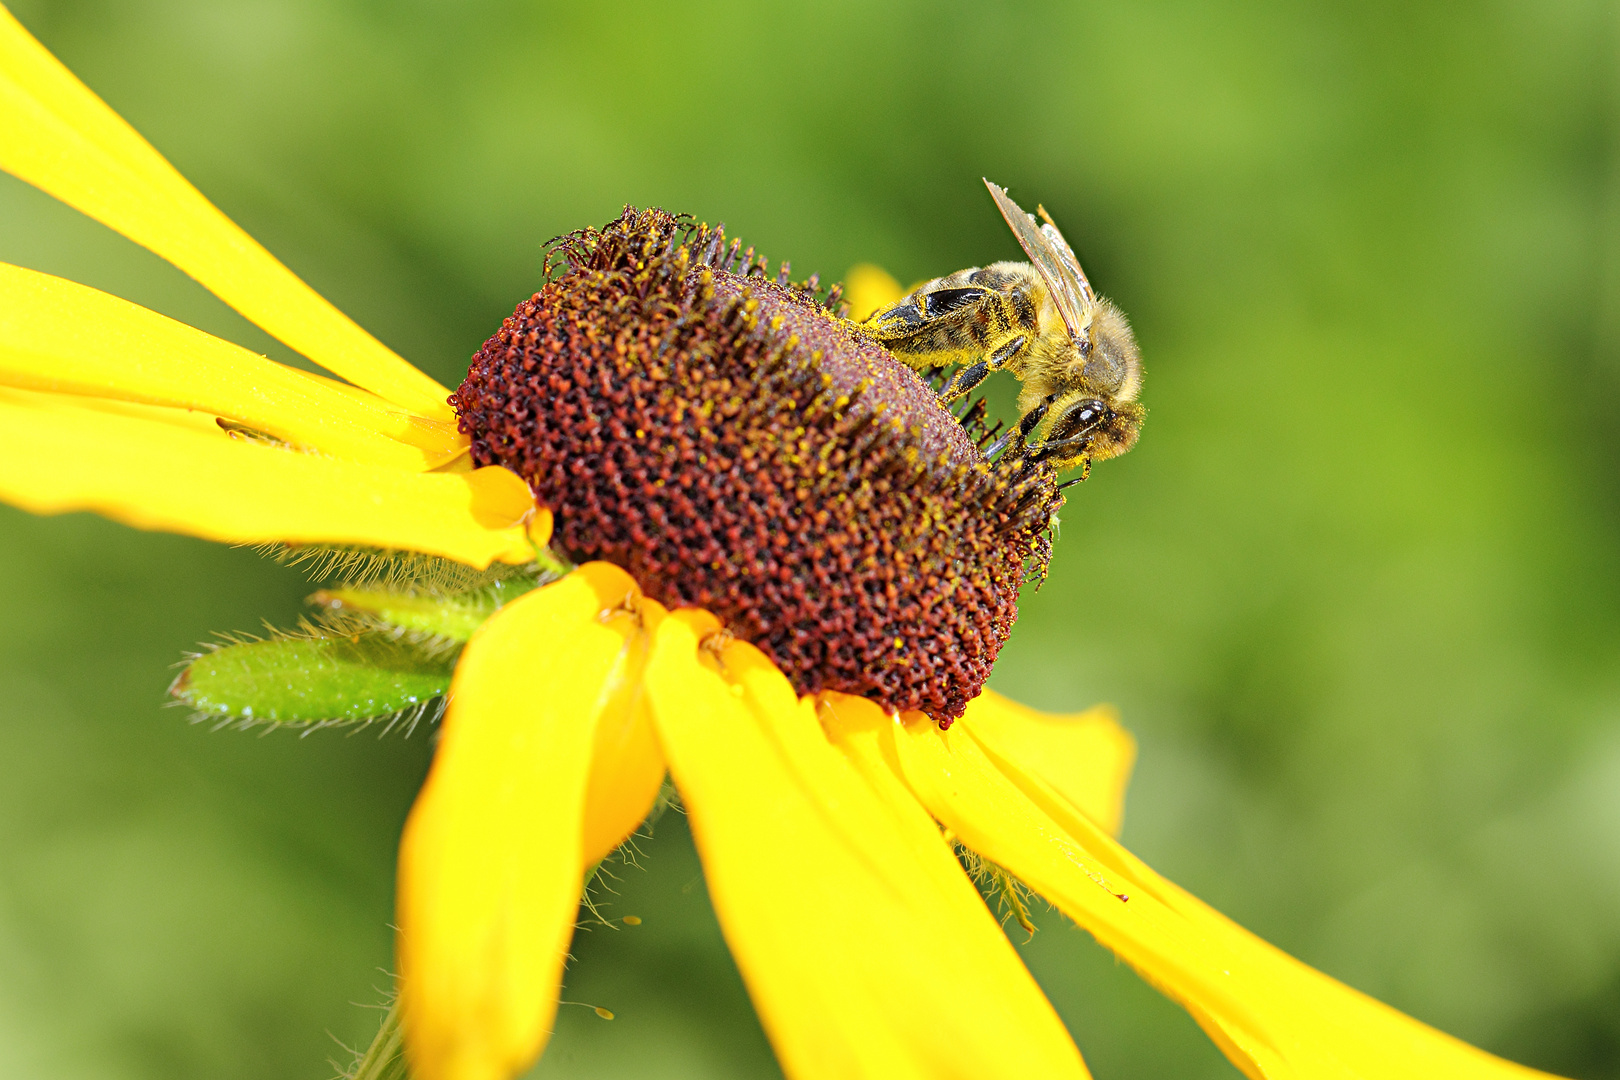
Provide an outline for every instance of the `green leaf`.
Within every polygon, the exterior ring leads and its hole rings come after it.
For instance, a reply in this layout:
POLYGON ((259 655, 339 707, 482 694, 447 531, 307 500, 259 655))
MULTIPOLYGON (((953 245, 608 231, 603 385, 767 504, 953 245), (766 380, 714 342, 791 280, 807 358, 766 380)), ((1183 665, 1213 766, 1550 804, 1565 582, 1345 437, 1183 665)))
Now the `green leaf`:
POLYGON ((430 653, 386 633, 372 632, 349 637, 331 636, 292 637, 228 644, 193 660, 170 688, 173 695, 202 714, 230 720, 298 725, 351 722, 391 716, 423 707, 447 691, 456 657, 430 653))

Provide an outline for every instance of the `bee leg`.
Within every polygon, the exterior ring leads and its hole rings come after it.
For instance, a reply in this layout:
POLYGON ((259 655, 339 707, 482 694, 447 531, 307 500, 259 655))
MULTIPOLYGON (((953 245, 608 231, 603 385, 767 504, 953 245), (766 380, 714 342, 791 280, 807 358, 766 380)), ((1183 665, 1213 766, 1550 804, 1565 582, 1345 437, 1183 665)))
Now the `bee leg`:
POLYGON ((1017 430, 1020 438, 1027 439, 1029 434, 1044 418, 1055 398, 1053 394, 1032 408, 1021 417, 1017 430))
POLYGON ((1060 492, 1084 481, 1088 478, 1091 468, 1091 460, 1088 458, 1082 460, 1080 475, 1057 485, 1056 490, 1060 492))
POLYGON ((991 370, 999 370, 1003 367, 1024 348, 1026 341, 1025 336, 1019 336, 1008 342, 993 352, 988 362, 991 370))
POLYGON ((1030 432, 1037 427, 1048 411, 1056 395, 1052 395, 1035 406, 1023 415, 1015 428, 1009 430, 984 451, 986 459, 995 457, 1016 439, 1021 448, 1025 446, 1030 432))
MULTIPOLYGON (((1041 461, 1074 451, 1082 453, 1088 450, 1094 435, 1089 433, 1063 439, 1045 441, 1033 450, 1031 456, 1033 460, 1041 461)), ((1089 458, 1086 465, 1089 469, 1089 458)))
POLYGON ((965 427, 982 427, 987 410, 987 405, 985 399, 981 397, 974 400, 966 410, 957 418, 958 422, 965 427))
POLYGON ((988 361, 980 361, 960 371, 956 375, 939 395, 942 400, 949 401, 970 391, 987 377, 991 369, 988 361))

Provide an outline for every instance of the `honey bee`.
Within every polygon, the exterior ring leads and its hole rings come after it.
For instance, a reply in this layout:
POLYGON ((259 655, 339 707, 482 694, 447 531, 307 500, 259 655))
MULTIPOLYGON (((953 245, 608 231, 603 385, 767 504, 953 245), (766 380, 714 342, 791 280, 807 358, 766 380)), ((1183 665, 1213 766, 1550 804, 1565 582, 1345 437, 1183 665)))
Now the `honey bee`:
POLYGON ((969 268, 928 282, 896 302, 873 313, 860 326, 905 363, 920 370, 956 367, 939 394, 947 402, 971 391, 993 372, 1006 369, 1021 381, 1019 425, 991 450, 1001 450, 1015 435, 1022 453, 1061 469, 1079 467, 1084 480, 1092 462, 1118 456, 1135 445, 1146 410, 1137 400, 1143 378, 1139 351, 1131 330, 1119 308, 1093 291, 1072 250, 1043 207, 1037 207, 1043 223, 1021 209, 1001 188, 985 179, 986 186, 1031 262, 998 262, 982 268, 969 268))

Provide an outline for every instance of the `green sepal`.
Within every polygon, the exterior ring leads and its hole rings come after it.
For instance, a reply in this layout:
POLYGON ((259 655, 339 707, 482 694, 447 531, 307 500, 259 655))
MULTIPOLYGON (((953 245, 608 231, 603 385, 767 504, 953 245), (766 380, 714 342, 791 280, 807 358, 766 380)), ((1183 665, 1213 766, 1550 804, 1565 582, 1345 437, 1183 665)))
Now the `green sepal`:
POLYGON ((358 722, 416 712, 446 694, 457 655, 428 649, 385 632, 364 632, 350 636, 312 635, 230 643, 193 659, 175 681, 169 692, 202 715, 249 724, 309 725, 358 722))
POLYGON ((335 614, 356 614, 406 630, 455 642, 466 642, 478 628, 504 604, 535 588, 540 583, 534 577, 513 577, 497 580, 481 587, 447 595, 436 595, 364 588, 337 588, 318 592, 310 599, 335 614))

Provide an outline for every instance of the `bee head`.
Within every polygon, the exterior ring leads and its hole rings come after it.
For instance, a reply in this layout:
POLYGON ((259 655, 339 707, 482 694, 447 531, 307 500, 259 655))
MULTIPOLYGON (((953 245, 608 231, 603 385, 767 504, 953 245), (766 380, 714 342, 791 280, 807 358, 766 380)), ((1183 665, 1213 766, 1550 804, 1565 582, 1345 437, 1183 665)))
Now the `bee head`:
POLYGON ((1048 462, 1059 470, 1116 457, 1128 451, 1137 440, 1146 410, 1141 404, 1133 401, 1107 400, 1082 389, 1069 392, 1058 399, 1046 413, 1049 419, 1037 441, 1032 441, 1029 453, 1034 460, 1048 462))

